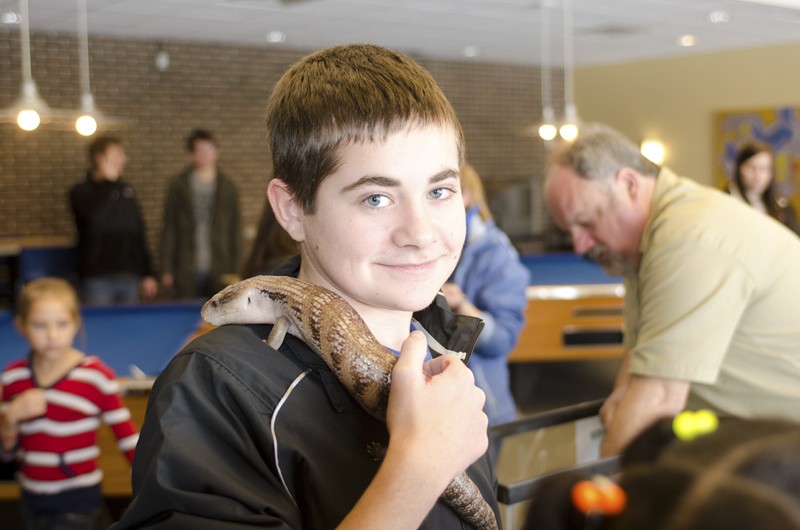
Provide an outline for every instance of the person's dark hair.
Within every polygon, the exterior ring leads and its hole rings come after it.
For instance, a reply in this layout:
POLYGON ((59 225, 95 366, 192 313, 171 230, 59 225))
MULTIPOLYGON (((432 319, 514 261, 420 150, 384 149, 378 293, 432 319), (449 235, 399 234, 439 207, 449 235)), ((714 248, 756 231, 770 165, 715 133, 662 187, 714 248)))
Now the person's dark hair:
POLYGON ((96 157, 106 152, 109 147, 114 145, 118 146, 122 146, 123 144, 122 140, 118 137, 110 135, 104 135, 96 138, 89 143, 87 150, 87 155, 88 161, 91 167, 96 167, 96 157))
POLYGON ((569 167, 573 168, 578 175, 589 180, 604 181, 613 178, 621 167, 629 167, 646 176, 657 176, 661 168, 644 156, 636 145, 619 132, 607 126, 598 124, 587 124, 581 126, 577 138, 572 142, 562 142, 555 147, 550 156, 550 164, 569 167))
POLYGON ((242 277, 247 278, 258 275, 271 273, 287 259, 298 253, 299 249, 297 244, 275 218, 274 213, 268 201, 264 205, 259 221, 256 235, 249 255, 245 261, 242 271, 242 277))
POLYGON ((456 138, 460 164, 464 158, 464 138, 456 113, 439 86, 427 71, 407 56, 374 45, 348 45, 329 48, 307 56, 291 67, 276 84, 268 105, 267 116, 268 133, 273 163, 273 177, 283 180, 307 213, 314 213, 316 193, 321 181, 337 169, 339 162, 338 151, 340 147, 352 143, 383 141, 391 134, 412 126, 440 125, 452 129, 456 138))
POLYGON ((623 512, 615 517, 582 514, 572 505, 571 491, 574 484, 589 477, 573 472, 557 475, 543 482, 534 496, 523 529, 528 530, 559 530, 591 528, 606 530, 631 530, 645 528, 656 530, 729 530, 760 528, 800 530, 800 425, 790 421, 763 419, 722 419, 715 432, 684 443, 671 434, 672 418, 666 418, 656 422, 635 439, 622 454, 619 483, 627 496, 627 504, 623 512))
POLYGON ((212 143, 216 146, 216 142, 213 135, 210 131, 203 129, 199 128, 191 131, 189 135, 186 139, 186 147, 188 152, 193 152, 195 147, 195 141, 207 141, 212 143))
MULTIPOLYGON (((740 147, 736 155, 735 160, 733 184, 735 185, 744 201, 751 205, 747 195, 741 172, 741 168, 748 160, 757 155, 763 153, 767 153, 772 157, 772 150, 768 145, 760 142, 748 142, 740 147)), ((763 193, 761 198, 765 205, 769 214, 773 217, 779 218, 779 209, 774 188, 774 178, 763 193)))

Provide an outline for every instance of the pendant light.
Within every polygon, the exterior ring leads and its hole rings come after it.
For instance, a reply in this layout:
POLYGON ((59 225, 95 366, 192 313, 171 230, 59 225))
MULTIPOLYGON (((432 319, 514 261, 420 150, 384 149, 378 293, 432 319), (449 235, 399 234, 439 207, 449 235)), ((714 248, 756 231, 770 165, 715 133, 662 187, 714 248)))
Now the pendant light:
POLYGON ((20 30, 21 70, 22 78, 21 95, 12 105, 0 111, 0 121, 5 122, 17 123, 20 128, 27 131, 33 131, 42 123, 46 123, 57 117, 62 117, 67 113, 50 108, 39 94, 36 84, 32 77, 31 68, 30 37, 30 25, 28 0, 20 0, 21 23, 20 30))
POLYGON ((542 105, 542 123, 539 128, 538 133, 543 140, 548 141, 554 139, 557 134, 557 128, 555 124, 555 114, 552 106, 551 75, 551 58, 549 28, 549 18, 550 0, 544 0, 541 5, 540 24, 540 48, 541 60, 540 73, 542 105))
POLYGON ((89 58, 88 31, 87 0, 76 0, 77 6, 78 31, 77 35, 79 56, 79 65, 81 97, 79 114, 74 124, 76 132, 84 136, 90 136, 96 132, 99 127, 119 126, 123 123, 119 120, 105 116, 96 106, 91 91, 89 58))
POLYGON ((97 128, 97 119, 92 115, 97 113, 94 103, 94 99, 91 93, 90 86, 88 49, 88 34, 87 11, 86 0, 77 0, 78 20, 78 42, 81 97, 81 113, 75 122, 75 128, 80 135, 87 136, 93 135, 97 128))
POLYGON ((574 60, 573 56, 572 19, 572 0, 563 0, 563 29, 564 63, 564 87, 565 109, 565 116, 559 131, 561 138, 567 141, 572 141, 577 137, 579 121, 576 106, 574 100, 573 67, 574 60))

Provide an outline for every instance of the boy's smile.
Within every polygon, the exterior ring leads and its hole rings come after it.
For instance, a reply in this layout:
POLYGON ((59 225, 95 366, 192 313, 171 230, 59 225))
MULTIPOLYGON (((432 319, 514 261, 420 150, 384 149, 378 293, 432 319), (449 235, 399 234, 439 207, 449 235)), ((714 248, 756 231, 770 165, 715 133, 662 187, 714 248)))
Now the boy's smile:
POLYGON ((391 134, 384 143, 356 143, 340 147, 338 169, 322 181, 318 191, 316 211, 312 214, 298 212, 299 222, 293 236, 301 241, 303 261, 300 278, 332 289, 347 299, 369 323, 369 316, 388 311, 412 312, 426 307, 433 299, 456 265, 465 237, 465 212, 460 190, 459 164, 455 132, 435 125, 408 129, 391 134))

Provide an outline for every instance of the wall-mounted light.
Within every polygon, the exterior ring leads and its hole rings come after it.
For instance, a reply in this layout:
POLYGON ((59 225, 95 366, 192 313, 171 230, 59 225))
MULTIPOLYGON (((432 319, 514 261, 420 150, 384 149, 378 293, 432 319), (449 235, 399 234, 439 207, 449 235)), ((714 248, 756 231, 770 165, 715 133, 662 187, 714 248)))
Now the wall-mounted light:
POLYGON ((646 139, 641 142, 640 146, 640 150, 643 155, 654 163, 659 165, 662 164, 665 158, 665 146, 661 141, 653 139, 646 139))
POLYGON ((156 53, 154 57, 154 65, 157 71, 164 72, 169 69, 171 61, 170 54, 166 50, 160 49, 156 53))

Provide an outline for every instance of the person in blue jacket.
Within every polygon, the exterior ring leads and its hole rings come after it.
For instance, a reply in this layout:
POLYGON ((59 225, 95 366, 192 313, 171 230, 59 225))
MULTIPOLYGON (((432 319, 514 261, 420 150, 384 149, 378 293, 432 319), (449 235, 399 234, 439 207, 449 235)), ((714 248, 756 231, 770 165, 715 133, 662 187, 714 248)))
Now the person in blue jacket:
POLYGON ((465 245, 457 267, 442 290, 453 312, 482 318, 485 324, 469 363, 477 384, 486 393, 486 411, 491 425, 512 421, 516 416, 516 409, 510 389, 507 357, 516 344, 524 323, 524 315, 527 304, 526 289, 529 283, 529 272, 520 260, 519 255, 507 236, 494 222, 487 204, 481 180, 474 168, 466 163, 461 167, 462 193, 466 208, 467 234, 465 245))

